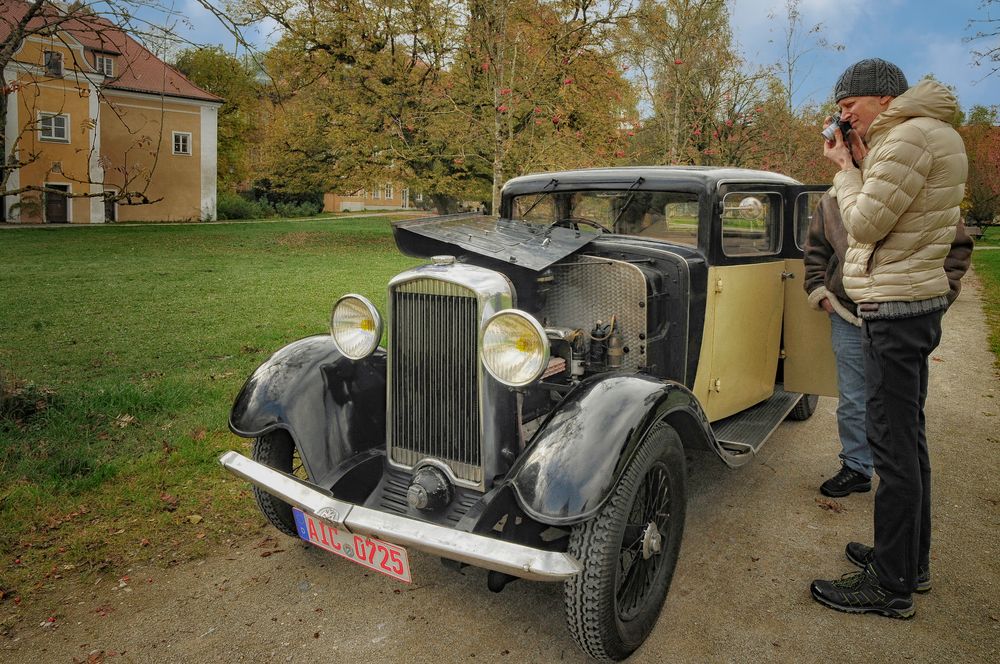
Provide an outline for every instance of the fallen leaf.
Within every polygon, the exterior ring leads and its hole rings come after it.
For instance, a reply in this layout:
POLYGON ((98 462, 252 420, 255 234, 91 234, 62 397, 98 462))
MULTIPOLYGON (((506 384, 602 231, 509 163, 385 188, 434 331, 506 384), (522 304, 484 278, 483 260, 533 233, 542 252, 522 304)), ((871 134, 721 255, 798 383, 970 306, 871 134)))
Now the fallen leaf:
POLYGON ((836 513, 841 513, 846 509, 842 503, 828 498, 816 498, 815 500, 820 508, 826 510, 836 513))
POLYGON ((115 418, 114 423, 121 428, 125 428, 136 421, 135 417, 128 414, 121 414, 115 418))
POLYGON ((143 538, 140 542, 140 546, 142 547, 146 547, 150 546, 150 542, 147 538, 143 538))
POLYGON ((203 428, 198 428, 191 433, 191 438, 196 441, 201 441, 205 439, 206 435, 206 430, 203 428))
POLYGON ((160 500, 166 504, 162 507, 167 511, 173 511, 177 509, 178 503, 178 499, 170 494, 164 492, 160 494, 160 500))
POLYGON ((192 524, 197 524, 203 521, 203 517, 199 515, 195 514, 196 515, 190 515, 186 517, 187 521, 192 524))

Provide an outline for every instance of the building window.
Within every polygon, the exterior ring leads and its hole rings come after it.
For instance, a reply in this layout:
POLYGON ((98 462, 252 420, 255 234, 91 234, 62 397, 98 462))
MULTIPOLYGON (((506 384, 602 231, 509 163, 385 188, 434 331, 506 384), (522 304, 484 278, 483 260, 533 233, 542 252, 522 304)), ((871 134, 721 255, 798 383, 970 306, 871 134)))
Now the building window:
POLYGON ((69 117, 64 114, 40 113, 39 122, 41 139, 48 141, 69 142, 69 117))
POLYGON ((191 138, 192 134, 189 132, 173 132, 173 153, 180 155, 191 155, 191 138))
POLYGON ((371 193, 371 199, 375 200, 379 200, 381 192, 378 188, 375 188, 371 193))
POLYGON ((46 75, 62 77, 63 73, 63 58, 61 52, 49 51, 44 51, 44 65, 46 75))
POLYGON ((394 195, 394 190, 392 184, 385 184, 384 189, 385 200, 389 200, 393 199, 394 195))
POLYGON ((106 76, 110 77, 114 76, 114 62, 111 56, 96 55, 96 69, 106 76))

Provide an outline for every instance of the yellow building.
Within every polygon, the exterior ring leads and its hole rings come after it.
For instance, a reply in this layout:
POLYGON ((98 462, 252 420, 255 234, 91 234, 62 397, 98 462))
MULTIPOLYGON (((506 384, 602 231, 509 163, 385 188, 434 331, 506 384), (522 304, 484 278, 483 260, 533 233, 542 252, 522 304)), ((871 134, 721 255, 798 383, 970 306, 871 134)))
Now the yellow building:
MULTIPOLYGON (((3 187, 4 195, 3 220, 18 223, 100 223, 106 221, 166 220, 208 220, 216 217, 217 113, 223 99, 202 90, 119 29, 101 18, 81 15, 67 19, 63 11, 52 6, 49 15, 34 19, 3 74, 8 85, 5 156, 20 163, 3 187), (46 192, 23 190, 30 186, 45 187, 46 192)), ((0 6, 7 20, 0 22, 1 41, 28 7, 22 0, 0 0, 0 6)))
POLYGON ((324 194, 324 212, 336 212, 370 210, 401 210, 412 209, 421 203, 420 195, 411 201, 409 190, 392 183, 387 183, 368 190, 362 189, 349 194, 340 194, 328 192, 324 194))

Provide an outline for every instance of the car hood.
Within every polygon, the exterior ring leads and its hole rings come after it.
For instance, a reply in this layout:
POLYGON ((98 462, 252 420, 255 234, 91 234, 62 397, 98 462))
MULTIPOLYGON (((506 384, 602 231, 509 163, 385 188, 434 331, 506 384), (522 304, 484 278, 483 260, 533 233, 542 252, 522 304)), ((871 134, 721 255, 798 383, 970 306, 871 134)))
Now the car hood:
POLYGON ((418 257, 429 257, 442 254, 457 255, 468 252, 538 271, 542 270, 598 238, 602 234, 559 227, 548 227, 536 223, 472 214, 463 214, 398 221, 393 223, 394 236, 398 247, 405 254, 418 257))

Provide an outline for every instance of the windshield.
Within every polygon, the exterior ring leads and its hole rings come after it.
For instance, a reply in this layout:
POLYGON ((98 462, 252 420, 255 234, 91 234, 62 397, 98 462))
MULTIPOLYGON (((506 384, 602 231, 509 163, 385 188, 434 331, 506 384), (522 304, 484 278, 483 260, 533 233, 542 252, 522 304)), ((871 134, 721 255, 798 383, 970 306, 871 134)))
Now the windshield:
POLYGON ((594 191, 551 191, 517 196, 512 199, 512 218, 546 226, 559 223, 576 225, 581 231, 599 233, 598 225, 609 232, 657 238, 693 246, 697 245, 698 211, 698 199, 696 194, 672 192, 656 192, 619 189, 594 191))

